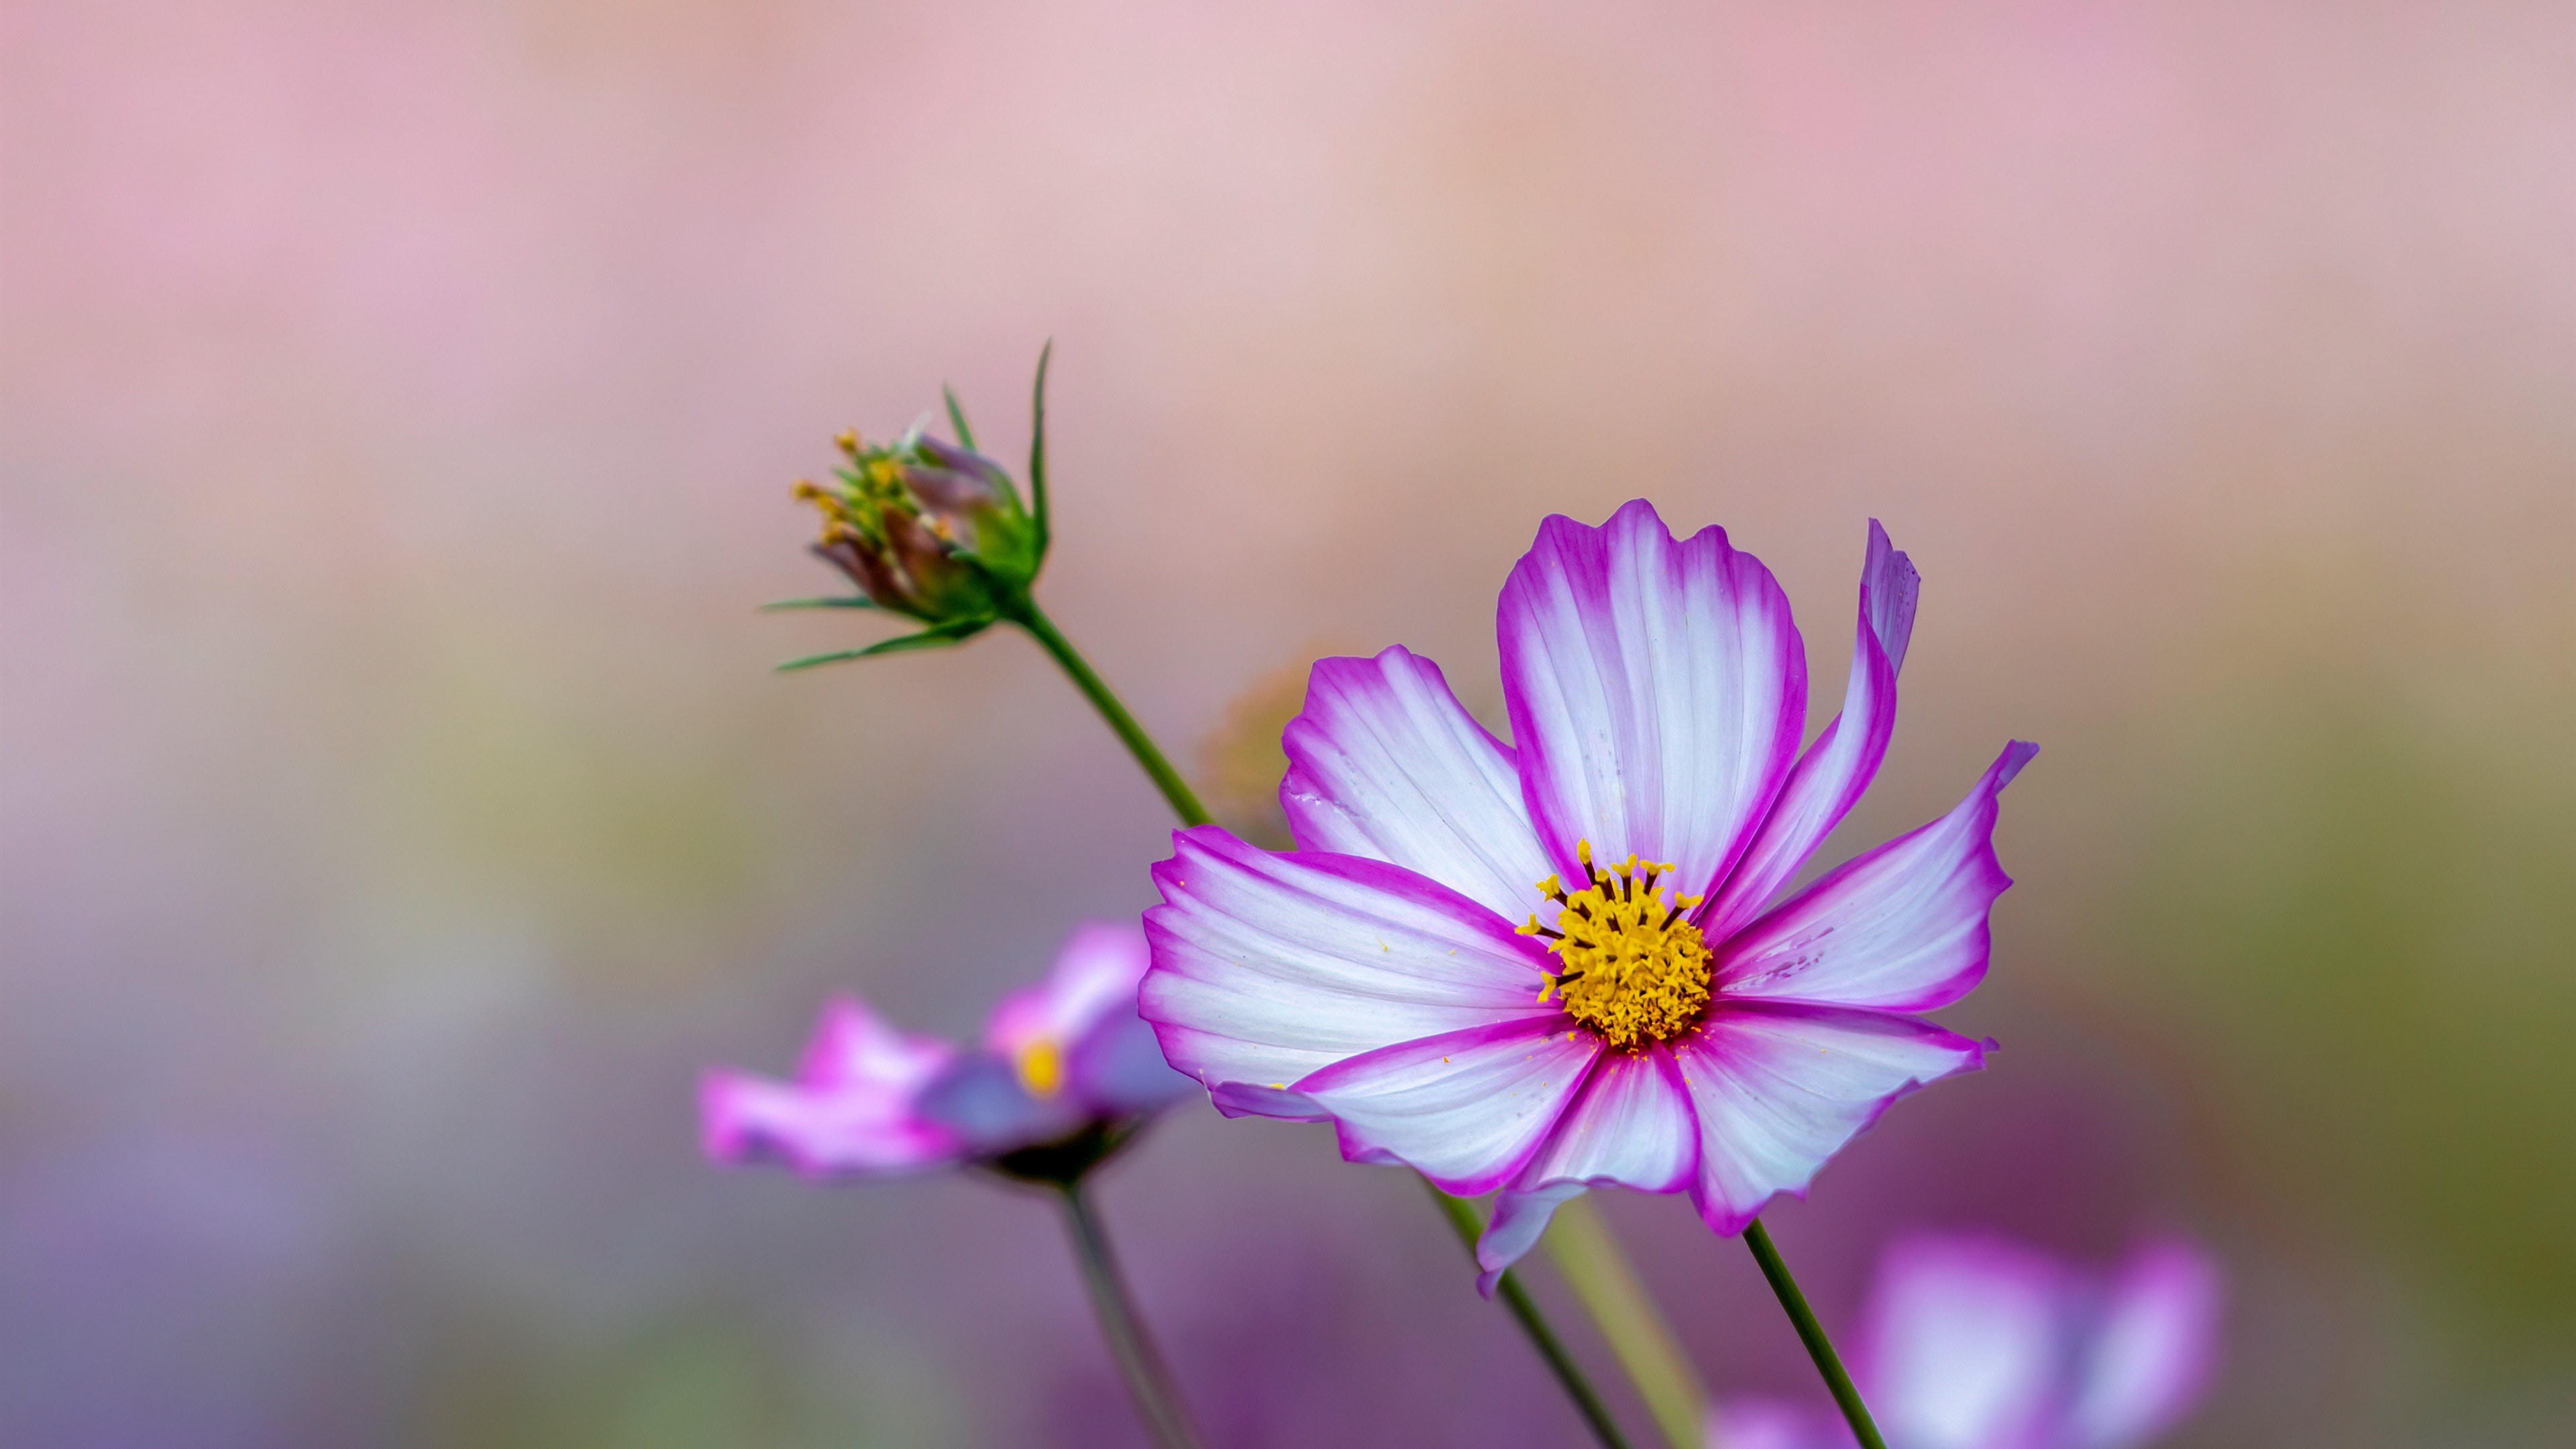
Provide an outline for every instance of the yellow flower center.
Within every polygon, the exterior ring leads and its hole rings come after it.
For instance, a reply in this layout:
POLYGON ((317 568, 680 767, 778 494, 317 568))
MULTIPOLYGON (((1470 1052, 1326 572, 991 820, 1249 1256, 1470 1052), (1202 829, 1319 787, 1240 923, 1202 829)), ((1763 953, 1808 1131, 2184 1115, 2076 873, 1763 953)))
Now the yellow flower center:
POLYGON ((1062 1051, 1052 1038, 1040 1037, 1029 1042, 1020 1048, 1016 1055, 1015 1065, 1022 1084, 1034 1096, 1043 1098, 1053 1096, 1062 1087, 1064 1076, 1064 1061, 1062 1051))
POLYGON ((1594 865, 1588 840, 1578 843, 1578 856, 1590 879, 1586 887, 1569 894, 1553 875, 1536 887, 1559 906, 1555 929, 1542 926, 1534 913, 1519 934, 1551 937, 1547 949, 1563 963, 1538 994, 1542 1003, 1555 994, 1567 1014, 1595 1030, 1611 1047, 1630 1048, 1678 1036, 1696 1020, 1709 1001, 1712 957, 1700 929, 1682 916, 1703 899, 1654 890, 1656 878, 1675 867, 1644 862, 1635 856, 1607 869, 1594 865))

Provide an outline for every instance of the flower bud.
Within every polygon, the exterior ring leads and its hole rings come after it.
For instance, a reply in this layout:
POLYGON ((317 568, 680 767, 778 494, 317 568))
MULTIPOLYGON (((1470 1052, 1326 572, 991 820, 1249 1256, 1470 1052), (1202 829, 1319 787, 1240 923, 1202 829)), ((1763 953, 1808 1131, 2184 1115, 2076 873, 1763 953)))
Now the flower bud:
POLYGON ((995 462, 965 448, 926 437, 916 428, 888 445, 868 446, 850 431, 835 439, 846 460, 831 485, 800 481, 794 493, 822 514, 822 537, 813 550, 847 574, 876 606, 939 628, 968 632, 996 619, 1012 596, 1026 591, 1041 562, 1037 530, 1008 474, 995 462))

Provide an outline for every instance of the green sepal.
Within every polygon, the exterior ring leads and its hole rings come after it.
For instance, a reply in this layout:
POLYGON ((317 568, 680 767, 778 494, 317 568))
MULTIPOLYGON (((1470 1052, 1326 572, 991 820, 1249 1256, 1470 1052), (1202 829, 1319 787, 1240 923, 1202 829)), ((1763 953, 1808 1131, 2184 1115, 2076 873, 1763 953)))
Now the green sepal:
POLYGON ((1069 1189, 1090 1171, 1128 1145, 1148 1123, 1146 1117, 1131 1117, 1109 1121, 1096 1121, 1057 1141, 1021 1148, 1002 1155, 984 1164, 990 1172, 1013 1181, 1069 1189))
POLYGON ((1051 514, 1046 467, 1045 432, 1045 388, 1052 347, 1050 338, 1042 347, 1033 389, 1033 421, 1029 469, 1035 528, 1031 578, 1043 562, 1051 542, 1051 514))
POLYGON ((952 386, 943 383, 943 396, 947 413, 959 445, 968 452, 978 452, 974 436, 961 404, 952 386))
POLYGON ((963 640, 996 622, 991 615, 939 625, 910 635, 900 636, 858 649, 835 651, 798 658, 776 666, 776 672, 794 672, 829 664, 936 647, 963 640))
POLYGON ((768 612, 810 609, 851 609, 878 610, 883 607, 862 595, 786 599, 765 603, 757 607, 759 612, 768 612))

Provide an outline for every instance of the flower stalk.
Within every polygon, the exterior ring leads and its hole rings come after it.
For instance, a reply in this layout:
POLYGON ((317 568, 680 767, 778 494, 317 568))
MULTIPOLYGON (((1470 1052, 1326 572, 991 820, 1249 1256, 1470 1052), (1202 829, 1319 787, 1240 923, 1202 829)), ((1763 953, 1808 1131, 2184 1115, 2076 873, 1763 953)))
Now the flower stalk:
POLYGON ((1747 1224, 1743 1237, 1849 1425, 1861 1449, 1886 1449, 1885 1442, 1877 1429, 1862 1398, 1764 1226, 1757 1219, 1747 1224))
MULTIPOLYGON (((1524 1329, 1574 1403, 1591 1431, 1606 1449, 1629 1449, 1626 1439, 1595 1388, 1529 1296, 1514 1270, 1505 1270, 1498 1279, 1496 1291, 1524 1329)), ((1472 1202, 1445 1193, 1426 1179, 1425 1184, 1473 1259, 1486 1224, 1472 1202)))
POLYGON ((1190 1423, 1172 1376, 1145 1328, 1081 1180, 1078 1175, 1055 1184, 1067 1227, 1099 1325, 1157 1449, 1201 1449, 1201 1442, 1190 1423))
POLYGON ((1113 691, 1032 598, 1023 592, 1003 601, 1002 616, 1019 625, 1046 650, 1118 736, 1185 825, 1196 826, 1213 823, 1203 803, 1113 691))

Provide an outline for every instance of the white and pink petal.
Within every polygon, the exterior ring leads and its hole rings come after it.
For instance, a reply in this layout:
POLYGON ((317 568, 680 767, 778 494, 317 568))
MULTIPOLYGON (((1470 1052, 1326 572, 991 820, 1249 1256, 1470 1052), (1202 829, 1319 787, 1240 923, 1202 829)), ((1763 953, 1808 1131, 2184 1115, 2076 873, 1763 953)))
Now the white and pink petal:
POLYGON ((1545 954, 1493 912, 1448 888, 1387 862, 1319 852, 1269 853, 1245 844, 1213 826, 1175 833, 1175 854, 1153 870, 1165 902, 1145 914, 1153 960, 1138 1001, 1171 1064, 1213 1089, 1232 1083, 1284 1094, 1233 1094, 1229 1105, 1248 1111, 1272 1101, 1287 1115, 1308 1115, 1311 1106, 1283 1090, 1322 1067, 1394 1044, 1468 1028, 1556 1016, 1538 1001, 1545 954))
POLYGON ((1943 818, 1847 862, 1716 947, 1715 978, 1729 997, 1818 1001, 1902 1011, 1929 1011, 1962 998, 1984 977, 1990 952, 1989 910, 2010 883, 1991 845, 2002 790, 2038 750, 2036 745, 2015 741, 2002 753, 1963 802, 1943 818))
POLYGON ((1867 790, 1886 754, 1896 718, 1898 668, 1911 631, 1919 578, 1906 554, 1896 550, 1877 520, 1872 519, 1861 583, 1853 655, 1843 710, 1799 760, 1748 848, 1698 918, 1712 940, 1722 939, 1754 916, 1802 867, 1867 790))
POLYGON ((1668 1048, 1659 1043, 1639 1051, 1604 1051, 1575 1104, 1513 1186, 1517 1192, 1564 1180, 1597 1186, 1616 1185, 1656 1194, 1677 1191, 1690 1183, 1698 1163, 1698 1130, 1680 1068, 1668 1048))
POLYGON ((1805 721, 1805 654, 1785 596, 1760 560, 1732 549, 1715 526, 1677 543, 1648 503, 1636 499, 1597 529, 1550 516, 1503 588, 1496 617, 1503 676, 1525 799, 1554 869, 1578 880, 1577 841, 1589 840, 1597 857, 1615 861, 1631 853, 1678 867, 1673 883, 1683 895, 1704 895, 1726 874, 1752 837, 1787 777, 1805 721))
POLYGON ((1564 1180, 1525 1190, 1506 1190, 1497 1196, 1492 1215, 1475 1248, 1480 1271, 1476 1285, 1481 1295, 1491 1298, 1503 1275, 1540 1242, 1559 1207, 1588 1190, 1589 1184, 1579 1180, 1564 1180))
POLYGON ((1289 724, 1281 741, 1290 764, 1279 794, 1292 832, 1300 848, 1368 857, 1407 867, 1517 921, 1536 903, 1536 883, 1552 871, 1530 824, 1512 751, 1491 737, 1459 704, 1436 665, 1397 646, 1368 659, 1330 657, 1313 666, 1304 711, 1289 724))
POLYGON ((1478 1247, 1481 1291, 1489 1293, 1499 1276, 1539 1241, 1556 1207, 1589 1187, 1620 1186, 1651 1193, 1668 1193, 1687 1187, 1697 1172, 1699 1132, 1679 1069, 1669 1051, 1659 1043, 1643 1051, 1603 1051, 1575 1101, 1541 1147, 1497 1201, 1495 1213, 1478 1247))
POLYGON ((1524 1168, 1572 1101, 1601 1050, 1597 1039, 1554 1012, 1400 1043, 1346 1059, 1295 1082, 1293 1087, 1335 1120, 1343 1154, 1353 1161, 1403 1162, 1452 1195, 1475 1196, 1501 1188, 1524 1168))
POLYGON ((1690 1191, 1705 1222, 1721 1236, 1738 1232, 1777 1194, 1801 1195, 1821 1167, 1899 1098, 1934 1080, 1982 1066, 1984 1046, 1918 1018, 1877 1011, 1787 1002, 1721 1000, 1697 1030, 1672 1045, 1699 1127, 1700 1168, 1690 1191))

